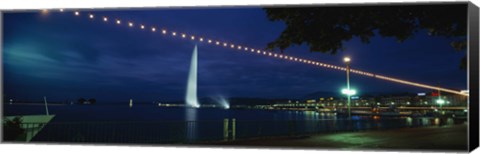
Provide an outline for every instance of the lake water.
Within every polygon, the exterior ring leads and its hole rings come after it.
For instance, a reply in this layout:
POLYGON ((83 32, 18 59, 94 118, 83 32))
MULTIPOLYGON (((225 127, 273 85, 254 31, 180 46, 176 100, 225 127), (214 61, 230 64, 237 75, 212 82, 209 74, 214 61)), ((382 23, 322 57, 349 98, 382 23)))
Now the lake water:
MULTIPOLYGON (((236 139, 242 139, 273 136, 299 135, 321 133, 332 133, 342 131, 353 131, 385 129, 439 125, 454 123, 453 119, 423 118, 400 117, 394 118, 359 116, 355 116, 350 120, 332 113, 321 113, 310 111, 251 110, 241 109, 235 109, 203 108, 199 109, 183 108, 167 108, 143 104, 145 105, 135 105, 131 108, 127 105, 123 106, 117 105, 49 105, 49 113, 57 116, 31 141, 36 142, 72 142, 105 143, 151 144, 164 143, 170 144, 179 143, 193 143, 213 141, 232 140, 234 135, 236 139), (232 123, 235 118, 235 124, 232 123)), ((45 107, 41 105, 12 105, 4 104, 4 116, 45 114, 45 107)))

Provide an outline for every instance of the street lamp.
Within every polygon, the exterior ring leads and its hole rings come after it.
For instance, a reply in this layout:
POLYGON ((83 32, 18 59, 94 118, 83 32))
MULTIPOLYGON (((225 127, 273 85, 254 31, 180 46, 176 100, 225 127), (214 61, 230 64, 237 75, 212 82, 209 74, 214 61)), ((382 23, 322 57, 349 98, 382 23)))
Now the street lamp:
POLYGON ((348 95, 347 96, 347 105, 348 113, 348 117, 351 118, 351 109, 350 107, 351 103, 350 96, 353 94, 350 94, 355 92, 356 91, 351 91, 350 88, 349 78, 350 70, 350 65, 351 59, 348 57, 344 57, 344 59, 343 59, 346 65, 346 74, 347 84, 347 88, 345 92, 345 93, 344 92, 344 90, 342 90, 342 94, 343 93, 348 95))
POLYGON ((440 98, 436 100, 436 103, 439 104, 439 109, 441 114, 445 114, 444 113, 442 109, 442 106, 446 101, 440 98))
MULTIPOLYGON (((351 100, 350 98, 351 96, 356 94, 356 90, 352 89, 348 89, 348 88, 346 89, 342 89, 341 93, 342 91, 342 95, 343 94, 347 95, 347 105, 349 118, 351 118, 351 112, 350 108, 351 100)), ((358 107, 358 102, 357 105, 358 107)))
POLYGON ((440 98, 436 100, 436 103, 439 104, 441 110, 443 104, 445 103, 445 100, 444 100, 440 98))
POLYGON ((437 104, 439 104, 439 108, 441 112, 442 110, 442 106, 445 102, 446 101, 441 98, 440 89, 438 91, 438 99, 436 101, 437 104))
POLYGON ((342 89, 342 94, 350 95, 351 96, 356 94, 356 90, 352 89, 348 90, 350 89, 342 89))
POLYGON ((436 102, 440 105, 444 104, 446 102, 442 99, 438 99, 436 102))

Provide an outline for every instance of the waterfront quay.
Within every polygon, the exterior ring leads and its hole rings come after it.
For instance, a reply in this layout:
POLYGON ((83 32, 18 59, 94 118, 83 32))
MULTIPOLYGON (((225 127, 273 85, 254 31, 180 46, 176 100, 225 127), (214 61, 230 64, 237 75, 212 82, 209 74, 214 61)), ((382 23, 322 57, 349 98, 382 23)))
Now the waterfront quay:
POLYGON ((255 146, 262 147, 266 146, 270 147, 295 148, 327 149, 358 150, 403 150, 407 151, 412 150, 461 151, 466 151, 467 147, 467 128, 468 124, 459 124, 461 125, 436 126, 413 128, 404 128, 385 130, 372 130, 352 132, 329 133, 295 136, 261 138, 240 140, 212 143, 216 145, 241 146, 255 146))

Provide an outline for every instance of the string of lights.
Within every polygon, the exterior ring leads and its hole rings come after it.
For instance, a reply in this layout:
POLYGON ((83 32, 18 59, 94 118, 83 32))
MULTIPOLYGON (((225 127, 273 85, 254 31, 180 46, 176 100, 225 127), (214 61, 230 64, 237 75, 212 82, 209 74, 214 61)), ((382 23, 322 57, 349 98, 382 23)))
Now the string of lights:
MULTIPOLYGON (((263 56, 286 60, 296 62, 302 63, 335 70, 346 71, 346 67, 343 67, 312 60, 307 59, 273 52, 247 46, 214 39, 206 37, 169 30, 165 28, 157 29, 159 27, 155 25, 147 25, 130 21, 125 21, 119 18, 113 18, 106 16, 96 16, 95 14, 86 12, 74 11, 72 15, 79 17, 83 16, 87 16, 91 20, 96 20, 100 19, 100 21, 105 22, 113 22, 120 26, 124 25, 130 28, 137 28, 141 30, 148 30, 154 33, 159 33, 164 36, 177 37, 186 40, 195 41, 199 43, 204 43, 225 48, 229 48, 233 50, 247 52, 263 56)), ((468 94, 458 91, 440 87, 438 86, 434 86, 413 82, 389 77, 354 69, 350 69, 351 74, 352 73, 384 80, 408 85, 446 92, 466 96, 468 96, 468 94)), ((64 9, 60 9, 59 12, 66 12, 64 9)))

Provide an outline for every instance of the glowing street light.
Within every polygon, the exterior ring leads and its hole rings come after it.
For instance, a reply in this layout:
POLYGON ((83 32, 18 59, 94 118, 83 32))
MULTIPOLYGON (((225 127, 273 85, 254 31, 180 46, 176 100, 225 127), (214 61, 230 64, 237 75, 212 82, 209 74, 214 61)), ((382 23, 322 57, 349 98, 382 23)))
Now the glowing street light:
POLYGON ((350 87, 349 75, 350 73, 350 64, 351 60, 350 57, 344 57, 344 59, 343 59, 346 65, 346 73, 347 85, 347 89, 342 90, 342 93, 347 94, 347 103, 348 113, 348 117, 351 118, 351 108, 350 110, 351 103, 350 96, 355 94, 356 92, 355 90, 351 90, 350 87))
POLYGON ((342 91, 342 95, 343 94, 351 96, 356 94, 356 90, 352 89, 348 90, 350 89, 342 89, 341 93, 342 91))
POLYGON ((443 103, 444 105, 446 101, 442 99, 440 91, 440 89, 438 89, 438 100, 437 98, 436 102, 439 106, 439 109, 442 110, 443 103))
POLYGON ((442 105, 445 103, 445 100, 441 99, 437 99, 439 100, 436 100, 437 104, 442 105))

